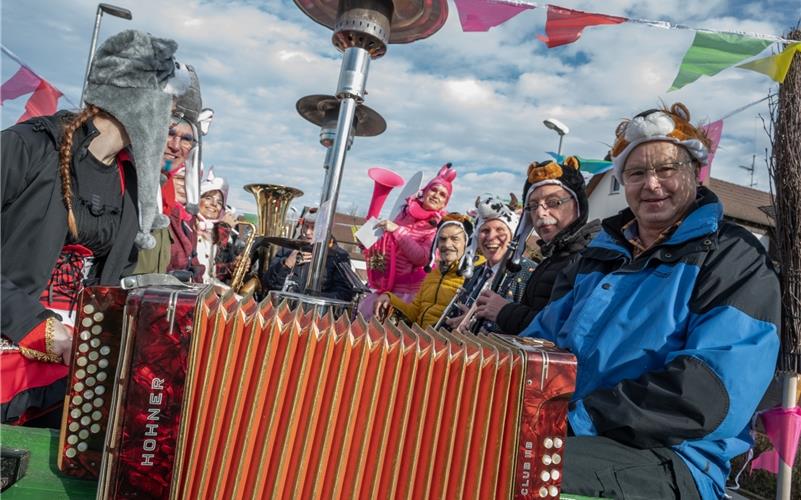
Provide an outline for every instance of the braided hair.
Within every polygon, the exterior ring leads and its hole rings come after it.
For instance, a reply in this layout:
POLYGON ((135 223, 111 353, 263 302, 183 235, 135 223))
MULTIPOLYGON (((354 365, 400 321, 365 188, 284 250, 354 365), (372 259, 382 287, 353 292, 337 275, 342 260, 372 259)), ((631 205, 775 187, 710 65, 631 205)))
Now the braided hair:
POLYGON ((101 112, 99 108, 93 105, 86 105, 88 106, 65 125, 63 136, 59 151, 59 173, 61 177, 61 184, 63 201, 67 212, 67 222, 69 231, 73 238, 78 238, 78 233, 77 224, 73 209, 73 202, 70 169, 72 159, 73 141, 73 136, 75 131, 101 112))

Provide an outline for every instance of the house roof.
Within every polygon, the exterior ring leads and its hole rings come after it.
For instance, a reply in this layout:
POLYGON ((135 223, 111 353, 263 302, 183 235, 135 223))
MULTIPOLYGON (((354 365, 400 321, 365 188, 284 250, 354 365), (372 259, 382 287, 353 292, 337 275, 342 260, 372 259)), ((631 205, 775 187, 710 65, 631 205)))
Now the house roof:
MULTIPOLYGON (((772 195, 767 192, 740 185, 714 178, 710 178, 707 186, 718 196, 724 207, 724 215, 743 223, 767 228, 776 225, 769 215, 772 211, 772 195)), ((587 186, 587 193, 589 197, 605 176, 612 173, 606 172, 592 177, 587 186)))
POLYGON ((714 178, 710 178, 708 186, 719 198, 724 206, 724 215, 748 223, 766 227, 773 227, 775 224, 765 211, 769 212, 773 204, 771 194, 766 192, 714 178))

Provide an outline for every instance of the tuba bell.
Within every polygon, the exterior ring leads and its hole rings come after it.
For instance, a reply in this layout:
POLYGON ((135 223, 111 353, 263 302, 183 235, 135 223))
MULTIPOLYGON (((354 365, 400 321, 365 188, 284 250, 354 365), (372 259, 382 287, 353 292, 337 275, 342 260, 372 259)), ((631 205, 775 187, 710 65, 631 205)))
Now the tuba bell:
POLYGON ((373 167, 368 170, 368 175, 375 183, 373 193, 366 217, 366 219, 377 218, 391 190, 404 184, 403 178, 399 175, 391 170, 379 167, 373 167))
MULTIPOLYGON (((243 188, 254 195, 256 199, 258 220, 258 225, 253 232, 256 237, 267 237, 271 236, 286 237, 290 230, 285 220, 289 206, 292 200, 303 195, 301 190, 287 186, 268 184, 247 184, 243 188)), ((275 255, 276 251, 274 246, 258 245, 255 250, 257 254, 254 260, 249 254, 247 259, 243 256, 242 261, 255 261, 259 264, 247 277, 243 276, 239 278, 241 285, 236 291, 243 295, 259 291, 261 287, 260 275, 267 270, 270 262, 275 255)), ((246 274, 242 271, 242 275, 246 274)))

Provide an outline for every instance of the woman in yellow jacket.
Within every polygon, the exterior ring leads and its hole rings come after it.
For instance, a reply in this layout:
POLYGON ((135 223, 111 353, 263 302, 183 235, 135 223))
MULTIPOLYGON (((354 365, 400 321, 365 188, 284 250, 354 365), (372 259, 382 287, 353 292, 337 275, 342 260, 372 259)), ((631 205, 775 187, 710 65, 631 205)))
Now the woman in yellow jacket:
POLYGON ((465 279, 463 272, 472 265, 472 255, 465 255, 468 241, 473 231, 472 224, 466 216, 456 213, 452 213, 445 216, 439 224, 432 248, 432 263, 437 260, 438 265, 427 274, 411 303, 407 303, 392 293, 385 293, 379 296, 374 307, 374 312, 378 318, 385 318, 391 305, 411 322, 417 324, 423 328, 435 324, 465 279))

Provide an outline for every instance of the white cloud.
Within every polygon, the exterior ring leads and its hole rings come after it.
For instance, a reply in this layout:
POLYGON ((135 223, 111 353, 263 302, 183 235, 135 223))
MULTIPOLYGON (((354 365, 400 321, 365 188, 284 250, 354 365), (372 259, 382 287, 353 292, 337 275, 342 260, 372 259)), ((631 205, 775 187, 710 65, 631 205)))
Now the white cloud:
MULTIPOLYGON (((488 33, 462 33, 453 3, 444 29, 428 39, 408 45, 391 45, 386 56, 371 63, 366 102, 387 120, 387 132, 376 138, 357 138, 347 157, 339 205, 344 211, 355 204, 365 211, 373 188, 366 169, 378 165, 394 169, 407 178, 420 169, 429 177, 445 162, 452 161, 459 172, 450 209, 468 209, 479 192, 495 191, 503 195, 521 190, 526 166, 557 147, 558 137, 541 123, 550 116, 566 122, 572 131, 564 139, 564 151, 591 158, 603 157, 619 120, 660 103, 685 102, 697 119, 713 120, 738 107, 763 97, 775 86, 766 77, 733 68, 672 93, 665 93, 693 36, 691 31, 662 30, 634 24, 587 28, 578 43, 548 50, 534 35, 544 32, 545 8, 525 12, 488 33)), ((186 0, 177 4, 149 0, 117 0, 117 4, 131 9, 135 18, 130 22, 104 16, 101 39, 123 28, 136 28, 179 41, 179 58, 197 67, 205 104, 215 109, 215 121, 206 142, 205 163, 230 180, 232 202, 249 211, 254 207, 252 196, 240 188, 250 182, 293 185, 306 192, 299 204, 317 203, 322 183, 324 150, 319 144, 319 129, 298 116, 294 103, 305 95, 334 93, 341 56, 330 44, 331 32, 306 17, 292 2, 186 0)), ((3 43, 78 103, 96 2, 74 0, 67 6, 55 0, 2 3, 3 43), (48 33, 33 38, 29 33, 48 33)), ((780 34, 797 15, 797 0, 745 1, 649 0, 565 1, 559 4, 570 8, 722 29, 780 34)), ((768 109, 764 103, 726 120, 723 139, 712 173, 730 181, 747 183, 749 174, 736 166, 750 163, 752 154, 757 154, 759 187, 767 188, 767 173, 760 164, 767 142, 757 116, 768 109)), ((24 98, 4 104, 2 122, 7 127, 21 114, 24 98)), ((18 68, 4 58, 2 77, 7 78, 18 68)))

